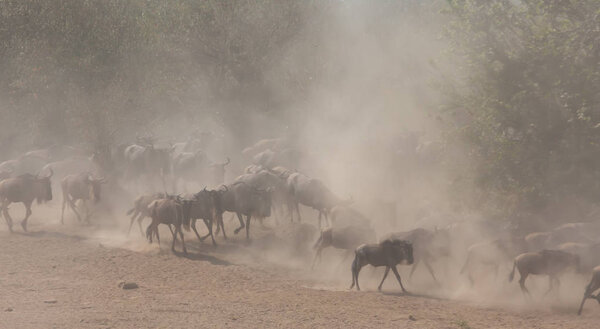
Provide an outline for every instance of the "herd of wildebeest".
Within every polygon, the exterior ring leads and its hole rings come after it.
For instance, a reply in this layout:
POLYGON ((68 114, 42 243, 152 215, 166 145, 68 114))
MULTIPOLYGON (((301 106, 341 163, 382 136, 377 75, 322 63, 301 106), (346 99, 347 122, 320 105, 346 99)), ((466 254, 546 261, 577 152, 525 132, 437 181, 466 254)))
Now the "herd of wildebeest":
POLYGON ((252 164, 246 167, 243 174, 229 182, 225 182, 225 172, 230 159, 219 162, 212 162, 203 150, 207 142, 200 137, 190 137, 187 141, 160 145, 151 138, 137 138, 136 142, 99 150, 85 151, 76 147, 56 146, 30 151, 0 163, 0 197, 2 209, 9 231, 13 231, 13 221, 9 213, 10 203, 23 203, 27 212, 20 224, 26 232, 33 201, 40 203, 53 200, 53 189, 62 194, 61 223, 64 223, 65 208, 73 212, 79 221, 89 223, 95 204, 101 199, 103 184, 110 194, 121 184, 126 184, 140 196, 131 201, 129 232, 136 221, 142 234, 151 242, 155 238, 160 242, 158 226, 165 223, 172 233, 171 248, 174 252, 179 235, 183 251, 187 254, 183 231, 193 231, 201 242, 210 237, 213 245, 217 246, 216 236, 220 233, 227 239, 223 216, 227 212, 234 214, 240 222, 234 233, 245 229, 246 239, 250 239, 251 219, 262 220, 272 216, 301 222, 300 204, 318 212, 318 239, 310 243, 316 251, 311 266, 317 265, 325 248, 332 247, 355 253, 351 265, 352 287, 360 290, 358 279, 361 268, 366 265, 385 266, 385 273, 378 287, 379 291, 391 269, 402 289, 406 292, 396 267, 400 264, 412 265, 410 277, 420 263, 424 264, 434 281, 438 283, 433 266, 436 260, 450 255, 459 238, 464 246, 462 255, 467 255, 460 272, 475 286, 475 274, 486 268, 495 274, 503 264, 513 263, 509 281, 513 280, 516 271, 520 273, 519 285, 525 296, 530 296, 525 281, 529 275, 545 275, 549 277, 549 292, 558 286, 560 274, 570 271, 591 276, 579 308, 580 315, 586 299, 596 299, 600 304, 600 294, 592 295, 600 286, 600 224, 593 222, 567 223, 545 232, 513 233, 507 230, 480 236, 480 240, 464 245, 464 239, 455 233, 461 229, 453 225, 443 228, 419 228, 402 232, 388 232, 377 239, 371 220, 354 207, 352 198, 339 198, 319 179, 308 176, 292 168, 298 153, 285 147, 285 139, 264 139, 243 150, 241 159, 251 159, 252 164), (205 187, 194 193, 174 193, 189 188, 190 184, 205 187), (202 220, 208 232, 202 237, 196 227, 197 220, 202 220), (151 223, 143 230, 142 221, 150 217, 151 223))

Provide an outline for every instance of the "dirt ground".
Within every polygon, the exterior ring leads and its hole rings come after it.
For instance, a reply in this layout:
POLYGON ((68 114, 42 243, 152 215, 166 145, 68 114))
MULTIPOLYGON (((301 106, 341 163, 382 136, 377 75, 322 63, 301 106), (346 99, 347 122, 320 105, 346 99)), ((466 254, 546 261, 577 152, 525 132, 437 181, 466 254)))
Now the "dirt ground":
MULTIPOLYGON (((127 239, 121 227, 118 231, 80 225, 71 221, 64 225, 43 222, 40 218, 31 217, 29 233, 23 233, 19 225, 15 225, 15 233, 9 234, 3 224, 0 230, 0 328, 168 328, 230 327, 241 328, 296 328, 300 327, 359 328, 597 328, 600 315, 595 301, 588 301, 582 317, 576 317, 577 304, 531 307, 491 306, 485 303, 462 300, 458 301, 420 292, 409 280, 406 285, 412 294, 403 295, 391 274, 382 293, 376 291, 377 280, 381 277, 381 271, 365 269, 361 281, 364 291, 347 291, 351 277, 348 269, 339 270, 343 277, 336 281, 331 280, 332 274, 328 272, 319 277, 304 263, 271 262, 261 247, 261 239, 256 239, 249 245, 237 235, 215 249, 207 242, 200 244, 192 234, 186 233, 189 255, 170 253, 171 238, 166 228, 161 228, 162 249, 143 240, 135 226, 127 239), (118 284, 124 281, 138 283, 139 289, 123 290, 118 284)), ((265 230, 256 225, 255 232, 259 235, 265 230)))

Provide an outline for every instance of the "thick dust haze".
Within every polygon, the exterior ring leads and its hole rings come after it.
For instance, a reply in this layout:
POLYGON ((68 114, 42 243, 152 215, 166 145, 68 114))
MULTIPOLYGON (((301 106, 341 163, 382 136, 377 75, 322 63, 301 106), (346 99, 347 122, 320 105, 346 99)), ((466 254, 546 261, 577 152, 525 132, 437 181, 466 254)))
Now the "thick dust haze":
MULTIPOLYGON (((565 139, 551 137, 561 126, 544 117, 550 128, 534 135, 546 126, 530 116, 502 118, 492 107, 523 106, 503 103, 502 70, 511 63, 526 71, 527 59, 516 58, 526 37, 516 34, 505 64, 499 56, 488 70, 476 65, 496 49, 465 50, 478 42, 479 14, 470 1, 247 1, 177 1, 41 2, 3 2, 0 7, 5 18, 0 24, 0 162, 0 173, 15 177, 26 173, 46 175, 52 167, 52 202, 32 205, 31 230, 58 231, 110 248, 123 248, 142 253, 157 253, 158 245, 146 243, 147 218, 140 227, 125 214, 139 195, 160 192, 183 195, 234 183, 249 165, 260 165, 268 171, 278 166, 320 180, 339 200, 352 200, 350 207, 363 215, 377 238, 360 243, 376 243, 392 234, 423 228, 429 234, 425 244, 429 264, 422 255, 413 276, 409 265, 398 266, 405 286, 414 295, 473 302, 487 306, 520 310, 573 309, 579 303, 593 265, 576 274, 573 268, 562 274, 560 287, 546 296, 547 276, 530 276, 527 283, 533 299, 524 298, 517 282, 507 280, 516 255, 576 243, 594 246, 598 237, 595 186, 569 183, 576 179, 585 183, 596 172, 558 159, 559 145, 540 156, 539 145, 575 143, 567 128, 559 134, 565 139), (90 225, 80 221, 67 205, 64 225, 60 224, 65 176, 87 171, 106 180, 99 203, 79 202, 75 206, 91 211, 90 225), (130 162, 126 150, 133 144, 167 152, 170 164, 151 173, 130 162), (190 170, 199 176, 180 176, 177 165, 184 154, 195 156, 201 150, 205 160, 190 170), (533 248, 528 233, 549 232, 548 239, 533 248), (219 163, 225 169, 224 180, 210 176, 219 163), (484 255, 465 265, 479 243, 484 255), (563 234, 559 227, 565 223, 582 224, 563 234), (32 150, 43 150, 40 156, 26 155, 32 150), (501 82, 482 82, 482 76, 501 82), (530 150, 519 146, 531 142, 530 150)), ((235 213, 226 211, 223 215, 228 240, 215 233, 218 245, 212 248, 209 238, 200 244, 193 233, 184 232, 188 251, 287 275, 315 289, 346 290, 350 284, 354 249, 324 248, 321 259, 311 268, 320 232, 318 211, 300 202, 301 223, 290 221, 288 203, 275 208, 267 219, 252 218, 249 243, 243 230, 234 235, 239 222, 235 213)), ((373 291, 383 275, 383 268, 362 270, 361 286, 373 291)), ((595 103, 583 100, 580 114, 595 124, 598 102, 596 89, 595 103)), ((323 226, 339 229, 354 219, 329 215, 323 226)), ((163 252, 172 239, 165 225, 159 226, 163 252)), ((9 207, 15 223, 26 214, 19 203, 9 207)), ((399 290, 395 277, 390 275, 382 290, 399 290)), ((574 105, 576 94, 567 90, 560 97, 574 105)), ((209 233, 200 219, 197 224, 200 235, 209 233)), ((544 85, 537 84, 534 92, 543 93, 544 85)), ((596 137, 580 137, 582 145, 596 137)), ((489 12, 485 14, 500 17, 506 12, 489 12)), ((528 101, 525 106, 540 106, 538 102, 528 101)), ((595 154, 586 166, 597 162, 595 154)))

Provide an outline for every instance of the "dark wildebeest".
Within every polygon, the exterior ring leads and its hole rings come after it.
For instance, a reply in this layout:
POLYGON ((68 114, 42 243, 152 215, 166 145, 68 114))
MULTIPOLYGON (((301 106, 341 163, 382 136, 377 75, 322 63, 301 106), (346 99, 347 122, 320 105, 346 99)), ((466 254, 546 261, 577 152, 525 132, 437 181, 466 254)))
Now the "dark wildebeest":
POLYGON ((48 176, 41 177, 36 175, 26 174, 12 178, 8 178, 0 182, 0 198, 2 206, 2 212, 10 231, 12 232, 12 219, 8 211, 8 207, 11 203, 18 202, 22 202, 26 209, 26 214, 21 223, 23 230, 27 232, 27 221, 31 214, 31 203, 36 199, 38 203, 52 201, 51 177, 53 173, 50 171, 48 176))
POLYGON ((213 235, 213 225, 222 226, 222 213, 220 210, 219 191, 213 190, 207 190, 205 187, 203 190, 191 196, 187 196, 182 200, 183 216, 185 222, 191 222, 191 227, 201 243, 203 241, 209 236, 211 237, 213 245, 217 245, 213 235), (200 236, 196 228, 196 221, 202 218, 209 232, 209 233, 203 237, 200 236))
POLYGON ((150 211, 148 207, 153 200, 166 198, 164 193, 154 193, 156 194, 144 195, 140 196, 134 200, 134 207, 127 211, 127 216, 132 215, 127 235, 129 235, 131 229, 134 222, 137 217, 137 220, 141 234, 144 236, 144 234, 141 223, 143 219, 150 216, 150 211))
POLYGON ((560 285, 558 276, 570 267, 574 267, 579 273, 580 261, 579 257, 570 253, 558 250, 543 250, 538 252, 530 252, 521 254, 514 259, 514 263, 512 271, 509 276, 509 283, 513 280, 516 267, 521 275, 519 282, 522 292, 529 295, 529 290, 524 286, 525 281, 529 274, 540 275, 549 275, 549 288, 546 294, 552 290, 555 282, 560 285))
POLYGON ((273 210, 280 209, 279 213, 282 214, 285 206, 289 205, 291 197, 285 183, 281 178, 267 170, 263 170, 257 173, 246 174, 239 176, 235 179, 235 182, 243 182, 257 189, 262 190, 270 189, 272 192, 272 206, 273 210))
MULTIPOLYGON (((376 241, 376 235, 372 228, 368 226, 345 226, 347 227, 331 228, 325 228, 321 230, 321 233, 313 248, 317 250, 316 251, 311 268, 313 268, 317 260, 322 258, 322 250, 328 247, 332 247, 345 250, 350 252, 354 250, 359 246, 366 243, 371 243, 376 241)), ((346 254, 342 262, 346 259, 347 255, 346 254)))
POLYGON ((89 200, 97 203, 101 197, 101 185, 107 181, 103 178, 96 179, 88 172, 81 173, 67 176, 62 179, 61 184, 63 199, 61 215, 61 223, 64 223, 64 214, 65 206, 68 204, 77 217, 79 222, 82 220, 80 215, 76 208, 76 202, 82 199, 86 212, 85 220, 89 223, 90 214, 85 202, 89 200))
POLYGON ((290 211, 293 221, 293 210, 295 209, 298 216, 298 220, 301 220, 298 203, 313 208, 319 212, 318 219, 319 229, 321 226, 321 219, 323 215, 327 221, 329 212, 335 205, 348 205, 352 203, 352 199, 346 200, 341 200, 335 195, 318 179, 312 179, 300 173, 292 173, 287 180, 287 185, 289 192, 293 197, 290 206, 290 211))
POLYGON ((595 295, 597 296, 592 295, 594 291, 600 289, 600 266, 596 266, 592 272, 592 277, 589 283, 586 288, 580 307, 578 311, 578 315, 581 315, 583 307, 585 302, 587 298, 596 299, 600 304, 600 294, 595 295))
POLYGON ((495 276, 497 276, 499 266, 501 261, 513 259, 515 256, 527 251, 527 247, 523 238, 500 238, 494 240, 477 243, 470 246, 467 250, 467 257, 463 266, 461 269, 460 274, 467 272, 468 278, 471 284, 474 285, 474 280, 471 271, 474 267, 483 267, 483 266, 492 268, 495 276))
POLYGON ((411 242, 414 250, 415 261, 409 276, 411 278, 421 260, 425 264, 430 274, 436 283, 440 284, 434 273, 431 262, 440 257, 449 255, 450 239, 448 232, 445 230, 435 230, 433 231, 422 228, 419 228, 404 232, 393 233, 385 237, 404 240, 411 242))
POLYGON ((382 280, 378 287, 381 292, 381 288, 391 268, 405 294, 407 290, 403 287, 400 276, 396 268, 397 264, 407 264, 409 265, 413 263, 413 253, 412 244, 406 241, 395 239, 387 239, 377 244, 364 244, 358 247, 355 251, 355 258, 351 266, 352 278, 352 283, 349 289, 351 289, 356 285, 357 290, 360 290, 358 279, 361 268, 369 264, 375 267, 386 266, 385 272, 382 280))
POLYGON ((238 182, 225 186, 220 192, 220 212, 227 211, 236 213, 240 226, 233 231, 237 234, 241 229, 246 228, 246 236, 249 240, 249 226, 251 217, 260 218, 270 217, 271 213, 271 190, 267 189, 265 190, 256 188, 244 182, 238 182), (246 223, 245 225, 241 216, 246 216, 246 223))
POLYGON ((152 220, 151 224, 147 227, 146 236, 151 244, 152 242, 152 238, 155 234, 160 248, 160 240, 158 230, 158 225, 162 223, 170 227, 172 224, 176 230, 172 230, 173 238, 171 251, 175 252, 175 243, 177 239, 177 234, 178 232, 182 241, 183 252, 187 255, 187 250, 185 244, 182 229, 182 225, 188 232, 190 229, 190 222, 184 219, 182 207, 181 203, 177 199, 171 198, 166 199, 153 200, 149 206, 150 213, 152 220))

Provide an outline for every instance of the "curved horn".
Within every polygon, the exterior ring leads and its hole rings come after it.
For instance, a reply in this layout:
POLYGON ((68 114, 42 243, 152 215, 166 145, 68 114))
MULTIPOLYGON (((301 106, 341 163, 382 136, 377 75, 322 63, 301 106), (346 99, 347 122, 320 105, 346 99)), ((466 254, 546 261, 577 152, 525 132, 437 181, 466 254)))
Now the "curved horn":
POLYGON ((225 166, 229 164, 230 163, 230 159, 228 156, 226 159, 226 162, 223 163, 222 166, 225 166))
POLYGON ((224 188, 225 192, 227 192, 228 191, 228 187, 224 184, 222 184, 221 187, 224 188))
POLYGON ((203 189, 203 191, 207 191, 207 187, 206 185, 203 189))

